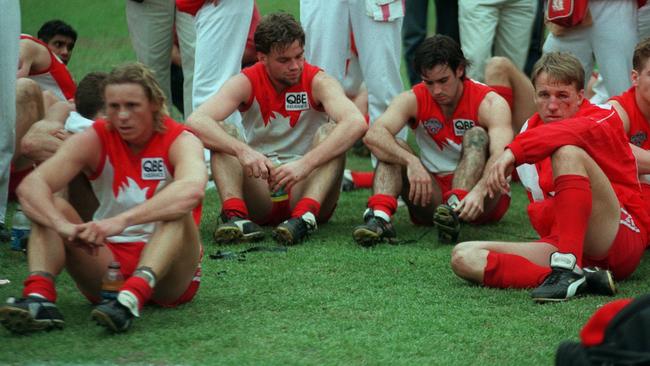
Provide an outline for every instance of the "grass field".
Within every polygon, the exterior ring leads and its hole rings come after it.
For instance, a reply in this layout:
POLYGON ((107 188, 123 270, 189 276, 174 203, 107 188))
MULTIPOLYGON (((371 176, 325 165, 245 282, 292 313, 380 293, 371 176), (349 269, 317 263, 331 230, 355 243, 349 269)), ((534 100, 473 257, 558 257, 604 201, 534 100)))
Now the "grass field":
MULTIPOLYGON (((116 364, 191 365, 214 364, 237 365, 334 364, 535 365, 552 363, 555 349, 562 339, 575 339, 582 324, 600 306, 612 299, 603 297, 585 297, 561 304, 539 305, 532 303, 527 291, 487 289, 469 284, 455 277, 449 266, 451 247, 437 243, 435 229, 412 227, 403 208, 394 219, 402 245, 381 245, 372 249, 364 249, 352 244, 351 229, 360 222, 369 190, 342 194, 335 216, 303 245, 289 248, 285 253, 250 252, 244 260, 213 260, 206 256, 220 250, 239 251, 246 246, 217 247, 212 240, 219 205, 216 192, 212 190, 206 195, 202 232, 206 254, 201 289, 193 302, 176 309, 147 308, 127 334, 111 335, 91 323, 89 314, 92 308, 79 293, 66 273, 57 280, 58 304, 67 321, 65 330, 17 337, 0 328, 0 364, 116 364)), ((90 70, 109 70, 112 66, 134 59, 125 23, 124 0, 106 0, 99 2, 80 0, 43 1, 39 0, 21 0, 23 31, 34 34, 42 22, 59 17, 72 24, 80 34, 70 66, 77 81, 90 70)), ((526 198, 521 186, 514 186, 512 207, 501 224, 479 227, 465 226, 460 239, 528 240, 535 237, 525 214, 526 198)), ((20 294, 22 281, 27 272, 24 255, 10 251, 5 244, 0 250, 0 278, 10 278, 11 284, 0 288, 0 299, 20 294)), ((621 284, 619 298, 634 296, 647 292, 650 266, 645 262, 629 280, 621 284)), ((282 8, 298 16, 298 1, 258 0, 262 14, 282 8)), ((369 162, 351 156, 347 165, 356 168, 369 168, 369 162)), ((269 238, 260 245, 274 246, 269 238)))

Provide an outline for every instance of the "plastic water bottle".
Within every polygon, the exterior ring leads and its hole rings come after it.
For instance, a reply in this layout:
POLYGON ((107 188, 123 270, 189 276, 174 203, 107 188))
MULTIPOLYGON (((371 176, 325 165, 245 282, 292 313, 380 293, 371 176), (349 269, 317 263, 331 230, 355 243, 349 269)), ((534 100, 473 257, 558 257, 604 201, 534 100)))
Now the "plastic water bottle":
MULTIPOLYGON (((277 190, 270 192, 270 195, 272 202, 280 202, 284 201, 288 199, 288 191, 287 193, 283 186, 277 189, 277 190)), ((266 155, 273 164, 275 168, 281 165, 281 162, 277 153, 270 153, 266 155)))
POLYGON ((122 274, 120 269, 121 267, 120 263, 116 261, 112 261, 109 265, 107 271, 104 276, 102 280, 101 295, 102 299, 107 300, 115 300, 117 296, 120 289, 124 283, 124 277, 122 274))
POLYGON ((11 236, 12 240, 11 243, 11 249, 15 251, 22 251, 26 250, 26 246, 27 240, 29 236, 31 228, 31 221, 27 217, 18 205, 14 214, 12 223, 11 236))

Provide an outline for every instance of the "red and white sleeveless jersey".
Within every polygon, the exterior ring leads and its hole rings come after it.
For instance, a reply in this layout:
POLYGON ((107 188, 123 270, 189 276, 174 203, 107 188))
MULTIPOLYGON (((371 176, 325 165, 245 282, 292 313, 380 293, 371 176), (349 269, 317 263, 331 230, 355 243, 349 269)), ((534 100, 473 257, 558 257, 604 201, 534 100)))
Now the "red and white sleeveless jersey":
POLYGON ((493 91, 489 86, 466 78, 463 82, 463 93, 450 120, 446 119, 442 110, 423 83, 416 84, 412 89, 417 101, 417 117, 408 124, 414 129, 417 143, 421 150, 420 159, 425 167, 432 173, 452 173, 458 165, 461 155, 463 138, 466 131, 475 126, 480 126, 478 119, 478 109, 486 94, 493 91))
POLYGON ((644 234, 650 225, 650 219, 643 206, 636 162, 626 138, 620 118, 610 105, 597 106, 592 104, 585 99, 578 112, 572 118, 544 124, 537 112, 526 123, 526 130, 517 135, 508 148, 512 151, 519 166, 517 170, 523 184, 529 193, 531 205, 528 210, 532 225, 536 228, 535 218, 548 219, 547 215, 539 214, 537 207, 542 209, 547 206, 544 201, 554 196, 554 188, 552 166, 550 157, 555 150, 562 146, 569 145, 580 147, 594 160, 607 177, 620 203, 643 226, 644 234))
MULTIPOLYGON (((94 215, 93 220, 99 220, 115 216, 132 208, 148 200, 173 180, 174 169, 169 160, 169 150, 173 142, 187 128, 168 117, 164 117, 164 132, 155 132, 147 146, 139 153, 134 155, 116 130, 105 120, 97 120, 92 126, 99 137, 101 142, 101 159, 93 174, 89 179, 94 192, 99 202, 99 207, 94 215)), ((121 234, 110 237, 106 241, 117 243, 128 242, 148 242, 156 223, 129 226, 121 234)))
POLYGON ((66 100, 73 99, 76 92, 76 85, 65 64, 48 48, 47 44, 36 38, 25 34, 20 35, 20 40, 29 40, 40 44, 46 47, 50 55, 50 67, 44 70, 40 70, 36 72, 30 72, 29 78, 37 82, 42 89, 52 91, 59 99, 66 100))
POLYGON ((298 83, 278 93, 273 86, 263 63, 259 62, 241 71, 250 81, 252 85, 252 93, 246 104, 240 108, 246 141, 252 148, 264 154, 276 152, 282 160, 292 157, 304 155, 309 149, 318 128, 327 121, 327 116, 323 111, 323 107, 315 102, 312 96, 312 80, 321 69, 305 62, 302 74, 298 83))
MULTIPOLYGON (((618 96, 612 97, 611 100, 617 101, 627 113, 629 121, 629 128, 627 135, 630 142, 635 145, 646 150, 650 150, 650 141, 648 137, 650 136, 650 122, 648 121, 640 110, 636 102, 635 93, 635 87, 631 87, 629 90, 618 96)), ((647 184, 650 184, 650 174, 639 175, 640 182, 647 184)))

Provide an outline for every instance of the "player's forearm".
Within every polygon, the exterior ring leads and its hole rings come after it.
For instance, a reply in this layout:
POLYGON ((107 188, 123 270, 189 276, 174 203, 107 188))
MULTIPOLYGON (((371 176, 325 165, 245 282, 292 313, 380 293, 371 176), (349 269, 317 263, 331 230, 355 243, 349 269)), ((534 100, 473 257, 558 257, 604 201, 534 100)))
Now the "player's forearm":
POLYGON ((386 128, 371 128, 364 138, 364 142, 377 159, 384 162, 406 166, 410 164, 414 159, 420 160, 418 158, 400 146, 397 142, 395 137, 386 128))
POLYGON ((38 163, 42 162, 51 157, 60 147, 63 141, 49 134, 35 134, 31 135, 28 133, 21 142, 20 149, 22 155, 35 162, 38 163))
POLYGON ((152 198, 137 206, 120 214, 128 226, 161 221, 170 221, 178 219, 189 212, 203 201, 206 179, 188 180, 176 180, 152 197, 152 198))
POLYGON ((205 114, 200 112, 195 112, 188 119, 187 124, 201 140, 205 148, 214 151, 226 153, 232 155, 237 155, 241 150, 245 148, 245 144, 229 134, 221 127, 220 122, 214 120, 205 114))
POLYGON ((641 148, 633 144, 629 144, 631 148, 637 162, 637 167, 639 174, 650 174, 650 151, 641 148))
POLYGON ((23 210, 30 219, 50 228, 54 228, 62 223, 69 222, 55 205, 53 193, 48 185, 38 177, 38 171, 27 176, 19 186, 16 193, 23 210))

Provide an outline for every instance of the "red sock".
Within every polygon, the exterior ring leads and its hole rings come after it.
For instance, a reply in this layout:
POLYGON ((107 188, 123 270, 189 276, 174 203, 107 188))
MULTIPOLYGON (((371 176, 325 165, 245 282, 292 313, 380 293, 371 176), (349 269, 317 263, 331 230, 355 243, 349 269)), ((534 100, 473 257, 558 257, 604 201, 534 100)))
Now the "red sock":
POLYGON ((120 291, 128 291, 132 293, 138 300, 138 310, 141 310, 151 297, 153 292, 153 288, 149 286, 148 282, 144 278, 137 276, 132 276, 127 279, 123 286, 120 289, 120 291))
POLYGON ((320 211, 321 206, 319 202, 311 198, 305 197, 300 199, 294 208, 291 215, 292 218, 300 217, 307 212, 311 212, 317 218, 318 218, 320 211))
POLYGON ((228 219, 236 216, 243 218, 248 218, 249 214, 246 204, 243 199, 239 198, 231 198, 224 201, 222 205, 222 211, 228 219))
POLYGON ((494 91, 505 99, 509 106, 512 111, 513 105, 513 91, 511 87, 504 86, 500 85, 490 85, 490 86, 494 91))
POLYGON ((578 267, 582 265, 583 246, 592 207, 592 195, 589 178, 578 175, 562 175, 555 178, 555 194, 554 203, 557 210, 555 210, 555 220, 558 233, 558 250, 563 253, 571 253, 576 256, 578 267))
POLYGON ((53 279, 48 277, 36 274, 33 274, 28 276, 24 282, 23 297, 26 297, 31 294, 37 294, 44 297, 46 299, 51 302, 55 302, 57 298, 56 290, 53 279))
POLYGON ((372 188, 372 185, 374 177, 374 172, 370 171, 371 172, 351 171, 352 178, 355 188, 372 188))
POLYGON ((386 213, 389 217, 393 216, 397 209, 397 199, 393 196, 382 194, 375 194, 369 198, 368 203, 368 207, 373 210, 378 210, 386 213))
POLYGON ((487 263, 484 272, 483 284, 488 287, 501 288, 532 288, 540 285, 552 270, 548 267, 540 266, 519 255, 500 253, 490 251, 487 258, 487 263))
POLYGON ((457 195, 455 196, 460 200, 464 199, 465 196, 469 193, 468 191, 463 189, 456 188, 448 191, 443 194, 443 202, 447 204, 447 200, 453 195, 457 195))

